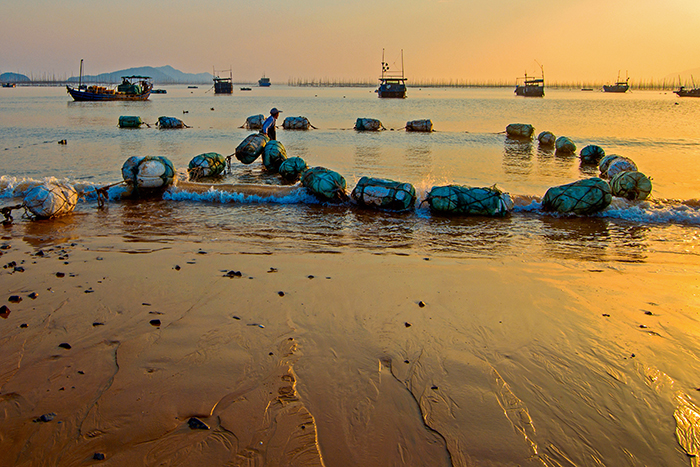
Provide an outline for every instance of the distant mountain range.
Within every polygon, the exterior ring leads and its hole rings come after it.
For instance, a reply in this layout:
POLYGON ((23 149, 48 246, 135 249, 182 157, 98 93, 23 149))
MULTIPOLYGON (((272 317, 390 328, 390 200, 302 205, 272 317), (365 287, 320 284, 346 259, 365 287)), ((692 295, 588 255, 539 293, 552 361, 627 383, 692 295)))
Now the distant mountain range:
POLYGON ((4 73, 0 75, 0 82, 18 83, 21 82, 28 82, 31 80, 26 76, 21 74, 15 73, 4 73))
MULTIPOLYGON (((182 72, 170 66, 164 66, 160 67, 145 67, 131 68, 113 72, 94 75, 84 75, 82 79, 88 82, 113 83, 120 83, 123 76, 147 76, 153 78, 154 84, 197 84, 212 83, 213 77, 212 73, 203 73, 195 74, 182 72)), ((79 77, 71 77, 66 81, 75 82, 79 81, 79 77)))

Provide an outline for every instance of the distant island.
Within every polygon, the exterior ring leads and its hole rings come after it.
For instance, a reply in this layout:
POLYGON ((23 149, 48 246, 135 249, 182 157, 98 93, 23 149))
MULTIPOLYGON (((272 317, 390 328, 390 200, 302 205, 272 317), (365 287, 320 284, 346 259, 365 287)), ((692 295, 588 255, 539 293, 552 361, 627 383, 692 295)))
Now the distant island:
MULTIPOLYGON (((82 79, 82 83, 116 84, 121 82, 121 77, 126 76, 148 76, 152 78, 154 83, 159 85, 174 84, 211 84, 214 76, 210 73, 201 73, 195 74, 182 72, 170 66, 163 66, 161 67, 142 67, 132 68, 95 75, 83 75, 82 79)), ((48 78, 44 76, 40 78, 31 78, 23 74, 7 72, 0 74, 0 83, 12 83, 32 85, 55 85, 76 83, 80 80, 80 76, 73 76, 67 79, 48 78)))

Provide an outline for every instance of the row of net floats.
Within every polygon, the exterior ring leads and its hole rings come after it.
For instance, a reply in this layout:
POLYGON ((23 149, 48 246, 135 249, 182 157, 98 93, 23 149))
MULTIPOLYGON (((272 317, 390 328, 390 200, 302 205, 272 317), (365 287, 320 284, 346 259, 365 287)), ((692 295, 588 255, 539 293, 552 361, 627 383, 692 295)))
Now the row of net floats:
MULTIPOLYGON (((259 158, 267 171, 277 173, 287 182, 298 182, 318 199, 325 202, 343 202, 350 198, 359 206, 399 212, 414 209, 417 198, 415 187, 409 183, 363 176, 348 197, 346 180, 341 174, 324 167, 309 167, 301 157, 288 157, 283 144, 260 133, 252 133, 237 146, 234 154, 227 157, 217 153, 205 153, 195 156, 188 165, 189 180, 198 181, 221 176, 230 165, 232 155, 243 164, 251 164, 259 158)), ((634 200, 645 200, 651 192, 651 180, 637 169, 636 164, 629 158, 616 155, 607 155, 601 146, 589 145, 580 150, 582 164, 597 164, 601 175, 548 189, 542 200, 541 210, 565 214, 588 215, 601 211, 611 204, 613 196, 634 200)), ((427 203, 432 212, 443 214, 492 216, 505 216, 515 207, 510 195, 495 187, 473 187, 457 185, 433 186, 421 204, 427 203)), ((100 207, 107 197, 107 188, 125 182, 134 195, 146 195, 161 192, 175 183, 175 168, 166 156, 131 156, 122 166, 123 181, 94 190, 100 207)), ((11 210, 23 208, 30 218, 39 219, 53 218, 72 212, 80 198, 85 196, 68 183, 58 182, 46 182, 30 190, 21 204, 5 207, 0 210, 5 217, 4 223, 12 222, 11 210)), ((536 137, 541 146, 554 147, 558 154, 574 154, 577 146, 566 136, 557 137, 545 130, 536 137)), ((507 137, 530 141, 535 133, 533 125, 516 123, 506 126, 507 137)))

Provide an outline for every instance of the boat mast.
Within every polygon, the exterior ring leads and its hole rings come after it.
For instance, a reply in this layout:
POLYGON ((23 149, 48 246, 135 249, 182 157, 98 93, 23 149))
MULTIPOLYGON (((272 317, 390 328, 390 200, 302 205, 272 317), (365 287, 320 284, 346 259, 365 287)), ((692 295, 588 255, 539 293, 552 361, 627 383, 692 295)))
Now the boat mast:
POLYGON ((81 89, 82 80, 83 68, 83 59, 81 59, 80 64, 79 81, 79 85, 78 89, 81 89))
POLYGON ((404 69, 404 62, 403 53, 403 49, 401 49, 401 53, 402 71, 402 78, 406 77, 405 76, 404 69))

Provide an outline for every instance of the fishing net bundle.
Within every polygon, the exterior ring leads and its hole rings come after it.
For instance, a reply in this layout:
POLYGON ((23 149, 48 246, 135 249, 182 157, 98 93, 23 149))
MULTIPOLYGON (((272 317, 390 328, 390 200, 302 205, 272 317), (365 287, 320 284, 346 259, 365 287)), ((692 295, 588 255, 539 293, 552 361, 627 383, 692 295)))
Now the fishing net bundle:
POLYGON ((384 130, 385 128, 380 120, 376 119, 368 118, 357 118, 354 128, 357 131, 377 131, 384 130))
POLYGON ((408 121, 406 124, 406 131, 419 132, 433 132, 433 122, 429 119, 420 120, 408 121))
POLYGON ((218 153, 210 152, 212 153, 204 153, 196 156, 189 162, 188 169, 189 176, 191 180, 207 177, 212 177, 220 175, 224 172, 226 165, 226 160, 224 156, 218 153))
POLYGON ((384 179, 366 177, 362 177, 353 190, 351 196, 354 201, 363 206, 395 211, 405 211, 413 208, 416 200, 416 191, 413 185, 409 183, 405 183, 384 179))
POLYGON ((259 115, 249 116, 245 121, 244 128, 251 130, 257 130, 262 129, 265 119, 264 115, 258 114, 259 115))
POLYGON ((542 131, 537 137, 537 139, 540 145, 545 146, 554 146, 556 141, 556 137, 552 132, 548 131, 542 131))
POLYGON ((605 156, 605 152, 602 147, 595 145, 587 145, 581 150, 580 155, 581 162, 587 164, 598 164, 605 156))
POLYGON ((582 215, 592 214, 602 210, 609 206, 612 200, 611 188, 607 181, 600 178, 596 177, 582 180, 568 184, 551 188, 547 190, 542 201, 542 209, 546 211, 555 211, 561 213, 570 213, 582 215))
POLYGON ((175 174, 174 166, 170 160, 164 156, 133 156, 126 160, 121 169, 123 178, 126 183, 138 189, 147 189, 166 188, 172 184, 175 174))
POLYGON ((652 190, 652 184, 650 179, 642 173, 637 171, 629 171, 627 172, 621 172, 615 175, 611 180, 610 185, 613 196, 625 198, 629 200, 644 200, 649 196, 652 190))
POLYGON ((625 157, 618 157, 610 162, 604 175, 605 178, 611 179, 620 173, 625 172, 638 171, 636 164, 630 159, 625 157))
POLYGON ((300 117, 286 117, 283 122, 283 128, 289 130, 308 130, 311 125, 309 121, 306 117, 298 116, 300 117))
POLYGON ((517 123, 513 123, 506 126, 506 132, 507 136, 517 138, 531 138, 534 132, 534 127, 530 124, 517 123))
POLYGON ((571 139, 565 136, 561 136, 556 139, 555 144, 555 149, 557 153, 566 154, 573 154, 576 150, 576 146, 571 139))
POLYGON ((69 184, 57 182, 48 182, 31 189, 25 197, 22 206, 26 208, 34 217, 43 219, 57 217, 69 213, 73 211, 77 203, 79 195, 75 188, 69 184))
POLYGON ((513 209, 514 205, 510 195, 495 187, 469 187, 457 185, 447 185, 449 186, 432 187, 427 196, 426 200, 431 210, 438 213, 466 215, 504 216, 513 209))
POLYGON ((286 150, 282 143, 276 140, 268 142, 264 147, 262 160, 265 168, 270 171, 278 172, 280 166, 287 158, 286 150))
POLYGON ((178 129, 185 128, 187 125, 181 120, 174 117, 170 117, 162 116, 158 118, 156 126, 162 129, 178 129))
POLYGON ((261 133, 253 133, 245 138, 238 146, 235 151, 235 157, 241 162, 245 164, 250 164, 256 160, 263 152, 266 145, 270 140, 268 136, 261 133))
POLYGON ((278 172, 282 178, 288 181, 295 181, 299 179, 302 175, 308 168, 307 164, 302 158, 298 157, 292 157, 283 161, 278 168, 278 172))
POLYGON ((333 201, 335 202, 347 200, 346 187, 346 180, 339 173, 323 167, 314 167, 305 171, 301 177, 301 184, 305 187, 318 198, 323 201, 333 201))
POLYGON ((120 116, 119 119, 118 126, 121 128, 138 128, 144 123, 140 116, 120 116))

